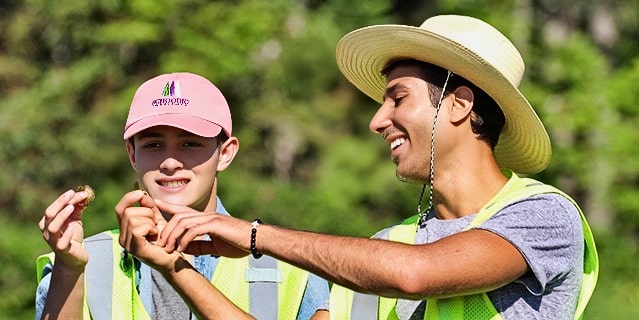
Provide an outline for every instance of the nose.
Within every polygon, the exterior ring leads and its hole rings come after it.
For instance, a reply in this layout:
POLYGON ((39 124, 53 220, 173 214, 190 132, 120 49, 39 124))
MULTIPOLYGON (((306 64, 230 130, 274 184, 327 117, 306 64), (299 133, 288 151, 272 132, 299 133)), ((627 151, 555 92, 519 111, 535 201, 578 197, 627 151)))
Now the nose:
POLYGON ((392 113, 392 109, 388 102, 384 102, 379 108, 371 120, 369 124, 369 129, 374 133, 381 134, 384 130, 392 125, 391 117, 392 113))
POLYGON ((167 153, 166 157, 165 158, 160 164, 160 170, 162 171, 166 171, 173 172, 177 170, 185 168, 183 162, 178 159, 175 155, 171 153, 167 153))

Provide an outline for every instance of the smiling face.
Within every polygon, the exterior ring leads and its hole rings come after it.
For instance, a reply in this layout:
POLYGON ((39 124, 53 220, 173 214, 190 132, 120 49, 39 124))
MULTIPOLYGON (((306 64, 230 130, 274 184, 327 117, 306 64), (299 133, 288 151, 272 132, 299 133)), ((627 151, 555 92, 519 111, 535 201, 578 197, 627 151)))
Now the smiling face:
MULTIPOLYGON (((429 178, 430 154, 431 137, 436 108, 431 103, 427 82, 420 77, 421 72, 418 67, 401 65, 390 71, 383 103, 370 122, 371 131, 381 134, 389 146, 391 157, 397 166, 396 173, 397 177, 403 181, 419 183, 426 183, 429 178)), ((438 123, 443 120, 440 112, 438 123)), ((441 131, 438 124, 437 132, 441 131)))
POLYGON ((144 186, 146 191, 154 198, 171 203, 189 206, 198 210, 205 210, 210 202, 215 203, 213 191, 217 172, 225 169, 230 163, 237 151, 237 139, 232 137, 221 143, 217 137, 209 138, 196 135, 184 130, 168 126, 155 126, 136 134, 133 138, 133 144, 127 142, 127 149, 131 163, 136 171, 139 180, 144 186))

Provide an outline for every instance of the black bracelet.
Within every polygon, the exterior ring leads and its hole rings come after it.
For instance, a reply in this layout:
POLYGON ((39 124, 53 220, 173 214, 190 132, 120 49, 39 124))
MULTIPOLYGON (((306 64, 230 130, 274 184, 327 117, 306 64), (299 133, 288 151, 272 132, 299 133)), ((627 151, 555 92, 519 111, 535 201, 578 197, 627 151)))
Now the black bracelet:
POLYGON ((262 223, 260 219, 254 219, 251 224, 252 226, 250 246, 250 251, 253 257, 256 259, 260 258, 263 254, 256 251, 256 241, 257 227, 262 223))

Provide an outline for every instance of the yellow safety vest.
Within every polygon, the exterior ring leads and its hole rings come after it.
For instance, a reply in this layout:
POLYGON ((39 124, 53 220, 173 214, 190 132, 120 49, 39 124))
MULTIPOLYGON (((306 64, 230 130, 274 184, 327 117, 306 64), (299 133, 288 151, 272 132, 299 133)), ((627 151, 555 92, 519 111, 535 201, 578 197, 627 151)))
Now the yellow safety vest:
MULTIPOLYGON (((268 256, 263 256, 260 260, 249 257, 235 259, 220 257, 211 282, 237 306, 259 319, 274 318, 285 320, 296 319, 309 276, 308 272, 268 256), (255 294, 254 285, 265 285, 277 285, 276 293, 263 295, 255 294)), ((138 261, 124 251, 118 242, 118 230, 111 230, 85 239, 84 245, 91 257, 85 271, 84 319, 151 319, 142 303, 135 282, 138 261)), ((37 258, 37 275, 38 283, 42 278, 45 265, 54 263, 54 253, 48 253, 37 258)))
MULTIPOLYGON (((514 172, 509 172, 510 178, 506 185, 483 207, 465 229, 469 229, 478 226, 507 205, 518 200, 545 193, 557 193, 569 200, 580 212, 585 243, 584 252, 584 268, 582 285, 575 314, 575 319, 581 319, 586 306, 592 295, 597 281, 599 269, 598 257, 592 232, 580 208, 568 195, 553 187, 529 178, 519 178, 514 172)), ((477 294, 441 299, 427 299, 426 308, 424 319, 430 320, 445 319, 455 320, 460 319, 501 319, 500 315, 492 304, 486 293, 477 294)), ((363 317, 358 314, 352 314, 353 307, 354 292, 339 285, 333 285, 330 294, 330 316, 332 320, 358 319, 363 317)), ((414 243, 419 216, 415 215, 407 219, 389 231, 389 240, 406 243, 414 243)), ((377 305, 377 319, 384 320, 398 319, 395 308, 397 302, 396 298, 379 297, 377 305)))

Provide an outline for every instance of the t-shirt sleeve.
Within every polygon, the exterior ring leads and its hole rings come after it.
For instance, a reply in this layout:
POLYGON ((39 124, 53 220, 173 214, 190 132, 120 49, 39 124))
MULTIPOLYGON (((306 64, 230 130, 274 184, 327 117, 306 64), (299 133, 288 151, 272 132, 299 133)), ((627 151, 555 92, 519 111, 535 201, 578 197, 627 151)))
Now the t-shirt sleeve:
POLYGON ((324 279, 311 273, 310 272, 309 276, 298 315, 297 319, 310 319, 313 314, 318 310, 328 310, 329 290, 328 282, 324 279))
POLYGON ((44 267, 42 279, 39 282, 36 290, 35 303, 35 319, 40 319, 45 305, 48 292, 50 284, 51 277, 52 265, 49 263, 44 267))
POLYGON ((575 272, 575 266, 581 266, 583 262, 583 252, 584 248, 583 233, 579 211, 569 200, 559 194, 544 194, 522 200, 509 205, 498 212, 477 228, 490 231, 502 237, 510 242, 522 253, 532 272, 525 275, 517 280, 528 288, 531 293, 538 295, 552 288, 554 283, 568 276, 571 272, 575 272))

